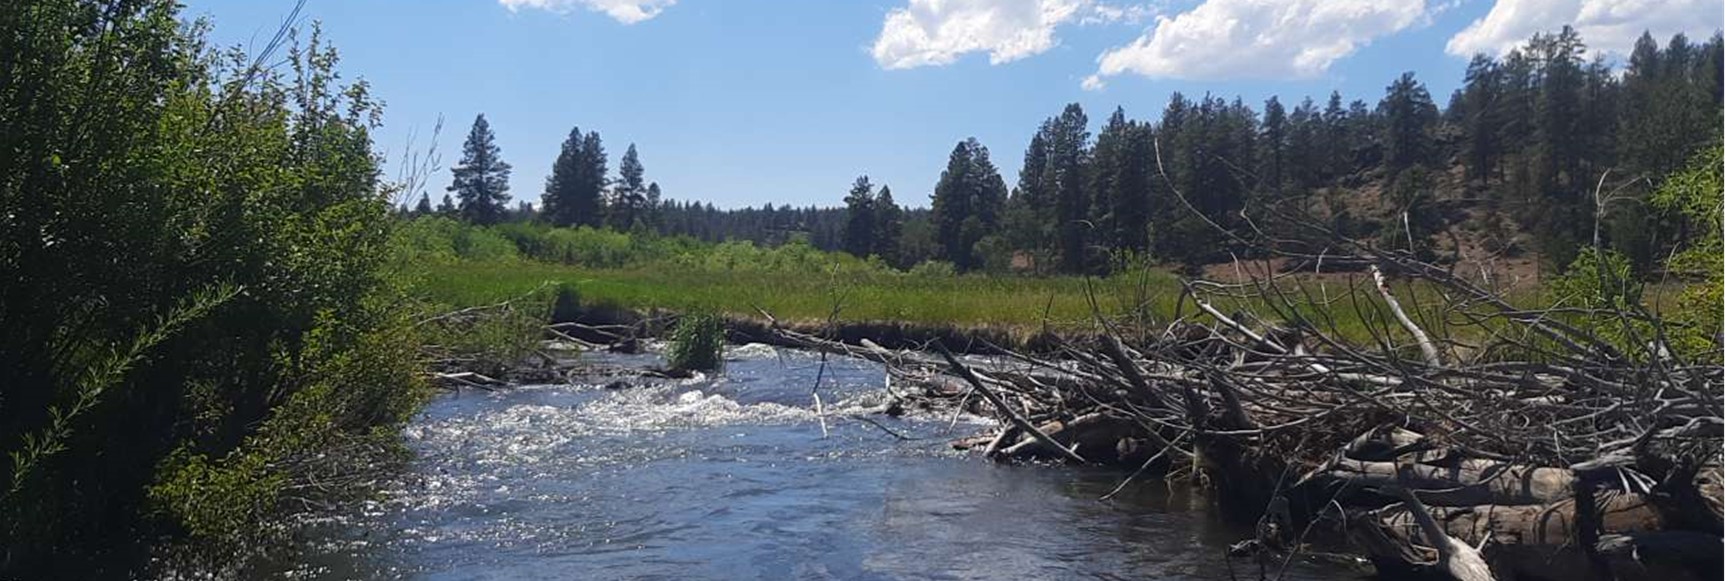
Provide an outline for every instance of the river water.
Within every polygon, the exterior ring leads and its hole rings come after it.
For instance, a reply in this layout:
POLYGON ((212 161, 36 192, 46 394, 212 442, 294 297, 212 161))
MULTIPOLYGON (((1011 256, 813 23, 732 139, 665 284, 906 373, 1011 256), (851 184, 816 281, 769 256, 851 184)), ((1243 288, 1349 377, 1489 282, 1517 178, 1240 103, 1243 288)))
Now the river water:
MULTIPOLYGON (((1119 471, 1052 466, 1004 466, 949 449, 948 441, 988 426, 978 418, 873 416, 909 441, 845 415, 884 403, 884 371, 869 362, 834 358, 823 373, 814 355, 753 345, 732 349, 726 370, 712 378, 642 381, 618 390, 595 383, 441 395, 405 432, 416 458, 409 474, 357 514, 315 520, 303 532, 295 555, 258 576, 307 579, 1135 579, 1227 580, 1224 549, 1250 532, 1221 522, 1202 495, 1156 483, 1136 485, 1109 501, 1098 501, 1123 477, 1119 471), (820 372, 830 434, 824 437, 808 392, 820 372)), ((1356 574, 1297 563, 1287 579, 1327 579, 1356 574)), ((658 356, 595 355, 598 362, 615 365, 652 365, 658 356)), ((1257 579, 1257 566, 1236 560, 1239 579, 1257 579)))

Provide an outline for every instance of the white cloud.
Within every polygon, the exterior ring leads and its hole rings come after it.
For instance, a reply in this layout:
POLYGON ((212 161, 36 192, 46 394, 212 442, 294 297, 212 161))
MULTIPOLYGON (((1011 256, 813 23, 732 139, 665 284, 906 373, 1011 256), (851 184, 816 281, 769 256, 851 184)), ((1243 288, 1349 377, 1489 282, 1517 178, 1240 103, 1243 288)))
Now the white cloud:
POLYGON ((1595 51, 1620 55, 1628 54, 1635 41, 1645 30, 1662 42, 1679 31, 1703 38, 1711 34, 1725 16, 1725 5, 1718 0, 1497 0, 1489 12, 1452 37, 1446 45, 1446 51, 1453 55, 1466 57, 1478 53, 1500 55, 1523 43, 1535 33, 1555 31, 1567 23, 1575 28, 1584 42, 1595 51))
POLYGON ((560 13, 567 12, 578 7, 597 12, 601 12, 624 24, 632 24, 651 19, 657 16, 665 9, 675 4, 677 0, 498 0, 501 4, 513 11, 522 8, 534 8, 560 13))
POLYGON ((1423 22, 1426 15, 1426 0, 1205 0, 1201 5, 1173 17, 1158 17, 1156 27, 1130 44, 1107 51, 1099 59, 1099 73, 1085 80, 1085 88, 1100 88, 1105 77, 1131 73, 1154 77, 1209 80, 1239 78, 1310 78, 1326 72, 1331 64, 1377 39, 1423 22))
POLYGON ((1058 44, 1055 34, 1056 28, 1069 23, 1094 24, 1133 22, 1145 18, 1150 9, 1142 6, 1122 7, 1103 4, 1093 0, 909 0, 907 5, 889 12, 870 53, 882 68, 899 69, 950 64, 967 53, 986 52, 992 64, 1001 64, 1045 52, 1058 44))

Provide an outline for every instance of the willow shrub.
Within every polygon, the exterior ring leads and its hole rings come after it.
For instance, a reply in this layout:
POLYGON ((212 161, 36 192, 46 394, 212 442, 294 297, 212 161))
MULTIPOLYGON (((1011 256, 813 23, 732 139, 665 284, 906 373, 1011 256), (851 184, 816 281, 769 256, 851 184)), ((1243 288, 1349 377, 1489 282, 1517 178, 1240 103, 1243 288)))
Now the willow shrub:
POLYGON ((364 489, 368 470, 399 454, 398 429, 426 394, 417 372, 417 340, 401 286, 390 274, 392 225, 370 136, 379 112, 362 83, 343 83, 335 71, 337 56, 312 36, 262 60, 206 47, 201 25, 184 25, 172 0, 11 0, 0 4, 0 195, 0 452, 0 578, 136 577, 157 539, 185 539, 220 556, 253 540, 272 516, 364 489))
POLYGON ((1722 218, 1725 214, 1725 152, 1719 143, 1695 153, 1687 167, 1666 179, 1652 197, 1652 204, 1661 210, 1681 214, 1687 222, 1686 226, 1693 234, 1668 262, 1667 270, 1688 280, 1671 321, 1677 325, 1667 331, 1678 352, 1705 360, 1717 361, 1725 328, 1725 295, 1722 291, 1721 261, 1725 251, 1722 241, 1722 218))

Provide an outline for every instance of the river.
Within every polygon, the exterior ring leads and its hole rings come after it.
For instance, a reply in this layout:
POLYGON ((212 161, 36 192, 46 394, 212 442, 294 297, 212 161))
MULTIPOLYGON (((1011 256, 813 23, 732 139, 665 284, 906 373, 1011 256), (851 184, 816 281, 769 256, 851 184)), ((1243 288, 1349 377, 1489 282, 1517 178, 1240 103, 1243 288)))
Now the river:
MULTIPOLYGON (((260 578, 337 579, 1135 579, 1230 580, 1223 554, 1227 544, 1251 534, 1221 522, 1203 495, 1158 483, 1137 484, 1108 502, 1097 500, 1120 483, 1119 471, 1055 466, 1005 466, 949 449, 948 441, 986 427, 982 419, 918 416, 878 419, 908 441, 846 415, 884 402, 884 371, 870 362, 834 358, 822 372, 816 355, 751 345, 732 349, 726 370, 712 379, 644 380, 622 389, 606 389, 601 382, 447 394, 435 399, 404 433, 416 457, 408 474, 357 513, 308 522, 291 557, 257 573, 260 578), (808 394, 819 372, 830 432, 825 438, 808 394)), ((1326 579, 1359 574, 1297 563, 1287 579, 1326 579)), ((592 355, 608 366, 655 364, 655 355, 592 355)), ((1257 567, 1237 559, 1239 579, 1257 579, 1257 567)))

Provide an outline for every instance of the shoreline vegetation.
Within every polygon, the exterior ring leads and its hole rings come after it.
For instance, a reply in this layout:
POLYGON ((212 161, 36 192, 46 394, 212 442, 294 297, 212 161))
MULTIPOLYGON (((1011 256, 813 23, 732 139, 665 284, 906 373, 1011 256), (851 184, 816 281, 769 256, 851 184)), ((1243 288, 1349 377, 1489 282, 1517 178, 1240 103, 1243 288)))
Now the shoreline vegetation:
MULTIPOLYGON (((582 270, 524 261, 430 266, 438 273, 507 269, 600 300, 568 312, 557 334, 599 348, 669 334, 675 352, 688 349, 675 308, 754 310, 729 318, 729 338, 867 359, 887 366, 894 402, 880 411, 960 408, 999 420, 1002 428, 952 443, 999 461, 1044 461, 1119 467, 1123 488, 1148 479, 1182 479, 1204 484, 1230 518, 1257 523, 1256 536, 1235 544, 1228 559, 1273 570, 1342 539, 1384 575, 1474 580, 1510 578, 1617 579, 1711 579, 1725 572, 1718 553, 1725 512, 1725 471, 1718 451, 1725 440, 1725 381, 1715 317, 1695 306, 1720 304, 1711 275, 1650 300, 1625 266, 1602 253, 1584 256, 1576 270, 1549 281, 1545 294, 1512 300, 1451 269, 1361 241, 1342 241, 1335 254, 1370 265, 1355 286, 1257 269, 1243 281, 1220 283, 1148 271, 1133 280, 1137 309, 1108 311, 1102 295, 1122 289, 1107 279, 1024 279, 998 282, 1048 292, 1047 305, 1082 297, 1088 312, 1045 307, 1040 317, 1002 318, 1019 325, 969 326, 966 311, 918 320, 846 316, 848 301, 902 284, 919 300, 939 303, 940 287, 908 273, 844 276, 857 293, 789 282, 818 274, 726 267, 724 273, 700 270, 717 251, 696 244, 664 265, 582 270), (757 282, 747 301, 724 286, 727 274, 757 282), (757 297, 769 288, 795 315, 781 319, 757 297), (647 291, 658 285, 695 295, 678 304, 647 291), (720 281, 704 288, 677 286, 679 280, 720 281), (1664 313, 1649 306, 1664 299, 1680 303, 1664 313), (1033 326, 1043 330, 1032 340, 1012 331, 1033 326), (990 356, 960 360, 954 351, 990 356), (1056 311, 1074 317, 1053 326, 1056 311)), ((1716 210, 1721 189, 1719 152, 1704 152, 1659 192, 1663 199, 1714 198, 1697 206, 1716 210)), ((500 275, 481 287, 432 283, 421 290, 450 301, 519 286, 500 275)), ((977 292, 965 293, 967 301, 988 301, 987 276, 970 275, 977 292)), ((749 251, 807 253, 812 249, 753 249, 749 251)))
POLYGON ((1720 72, 1724 40, 1639 42, 1626 73, 1585 61, 1573 30, 1535 37, 1526 52, 1474 59, 1467 84, 1442 111, 1410 73, 1389 86, 1380 107, 1266 103, 1263 118, 1239 100, 1173 98, 1160 123, 1112 116, 1092 144, 1086 115, 1074 104, 1036 130, 1014 189, 974 138, 958 143, 926 210, 897 206, 890 189, 858 178, 841 208, 733 210, 663 200, 631 144, 613 181, 597 132, 572 131, 546 186, 544 208, 509 207, 509 169, 483 116, 476 119, 441 208, 423 191, 433 160, 386 180, 373 136, 382 114, 364 81, 345 81, 315 25, 304 35, 286 24, 254 54, 209 46, 206 22, 186 22, 173 1, 15 0, 0 11, 0 437, 0 578, 137 578, 168 574, 235 575, 290 536, 289 515, 350 509, 409 460, 400 431, 439 386, 505 387, 517 381, 559 381, 580 368, 580 349, 636 349, 643 338, 671 336, 674 374, 722 366, 722 336, 871 359, 887 366, 898 407, 963 408, 999 419, 1003 429, 959 443, 992 459, 1119 466, 1124 486, 1158 476, 1207 482, 1228 512, 1260 526, 1235 552, 1271 566, 1298 558, 1316 534, 1348 539, 1388 575, 1413 571, 1468 581, 1548 573, 1561 578, 1718 578, 1721 530, 1721 217, 1720 72))

